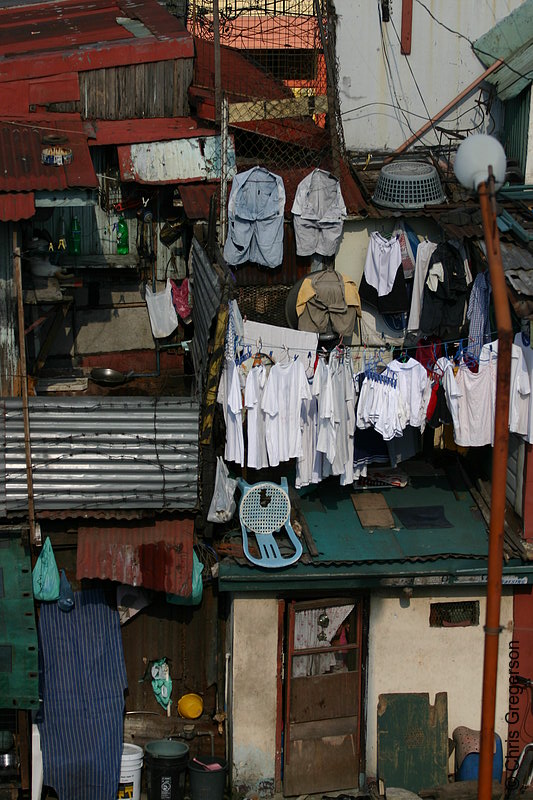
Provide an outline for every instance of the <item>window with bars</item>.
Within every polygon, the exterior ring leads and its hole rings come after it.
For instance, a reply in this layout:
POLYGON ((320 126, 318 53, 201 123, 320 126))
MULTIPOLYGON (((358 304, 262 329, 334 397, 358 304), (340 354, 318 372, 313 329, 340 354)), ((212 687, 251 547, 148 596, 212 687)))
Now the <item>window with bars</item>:
POLYGON ((455 602, 431 603, 429 621, 430 627, 466 627, 479 625, 479 601, 461 601, 455 602))

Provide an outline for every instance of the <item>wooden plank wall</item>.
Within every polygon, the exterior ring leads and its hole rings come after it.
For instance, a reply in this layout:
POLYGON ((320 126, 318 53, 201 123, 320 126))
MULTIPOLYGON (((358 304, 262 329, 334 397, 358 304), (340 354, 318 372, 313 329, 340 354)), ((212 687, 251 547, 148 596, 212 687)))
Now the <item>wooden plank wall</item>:
POLYGON ((51 104, 50 110, 57 112, 79 111, 83 118, 104 120, 188 116, 190 112, 187 93, 193 77, 193 59, 180 59, 174 60, 121 66, 84 72, 79 73, 80 87, 80 102, 51 104))

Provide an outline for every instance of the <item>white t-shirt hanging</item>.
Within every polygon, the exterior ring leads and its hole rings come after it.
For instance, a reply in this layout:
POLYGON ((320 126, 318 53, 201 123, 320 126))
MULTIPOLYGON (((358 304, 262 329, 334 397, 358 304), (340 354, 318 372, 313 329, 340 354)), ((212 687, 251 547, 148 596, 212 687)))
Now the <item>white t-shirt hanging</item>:
POLYGON ((389 241, 378 232, 371 232, 364 268, 364 275, 369 285, 376 289, 379 298, 390 293, 394 284, 397 272, 402 263, 400 241, 395 237, 389 241))
POLYGON ((457 403, 457 416, 454 420, 454 439, 457 445, 468 447, 492 444, 494 424, 494 403, 496 380, 496 358, 488 361, 485 369, 481 369, 476 373, 471 372, 467 366, 460 366, 455 377, 457 389, 454 393, 457 403))
POLYGON ((285 363, 275 363, 270 371, 261 406, 266 413, 266 438, 269 461, 270 466, 276 466, 281 462, 302 455, 301 407, 303 399, 311 399, 311 393, 304 366, 300 358, 285 363))
POLYGON ((429 380, 427 372, 421 363, 410 357, 405 363, 395 360, 389 363, 388 369, 396 373, 398 378, 400 392, 408 413, 407 423, 414 427, 420 427, 424 421, 429 397, 425 391, 429 380))
POLYGON ((238 370, 233 360, 225 360, 217 395, 217 400, 222 406, 226 427, 226 441, 224 457, 226 461, 233 461, 244 467, 244 445, 242 411, 242 394, 238 370))
MULTIPOLYGON (((522 352, 528 373, 530 382, 530 389, 533 389, 533 348, 532 348, 524 343, 521 332, 520 332, 515 335, 514 343, 519 346, 522 352)), ((529 443, 533 443, 533 391, 530 391, 528 398, 528 423, 526 439, 529 443)))
MULTIPOLYGON (((528 432, 530 395, 531 391, 529 373, 522 349, 518 344, 512 344, 509 407, 509 431, 527 437, 528 432)), ((487 364, 491 359, 497 364, 498 352, 498 340, 482 345, 479 362, 479 370, 486 368, 487 364)))
POLYGON ((247 443, 248 447, 247 458, 247 466, 251 468, 260 469, 268 466, 268 459, 266 443, 265 413, 261 406, 263 396, 267 380, 266 366, 262 364, 251 368, 246 379, 245 394, 245 405, 247 409, 247 443))

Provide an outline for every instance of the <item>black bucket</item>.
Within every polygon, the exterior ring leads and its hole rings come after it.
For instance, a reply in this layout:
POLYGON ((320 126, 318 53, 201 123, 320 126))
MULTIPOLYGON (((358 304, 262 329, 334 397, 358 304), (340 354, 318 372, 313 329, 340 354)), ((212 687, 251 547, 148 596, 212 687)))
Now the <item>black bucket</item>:
POLYGON ((189 747, 183 743, 171 740, 158 740, 147 743, 145 747, 145 769, 148 800, 183 800, 187 764, 189 756, 189 747))
POLYGON ((226 782, 227 768, 227 762, 223 759, 212 757, 203 756, 197 761, 193 760, 189 761, 189 775, 191 800, 223 800, 226 782), (217 764, 221 768, 216 770, 211 770, 202 765, 199 761, 207 765, 217 764))

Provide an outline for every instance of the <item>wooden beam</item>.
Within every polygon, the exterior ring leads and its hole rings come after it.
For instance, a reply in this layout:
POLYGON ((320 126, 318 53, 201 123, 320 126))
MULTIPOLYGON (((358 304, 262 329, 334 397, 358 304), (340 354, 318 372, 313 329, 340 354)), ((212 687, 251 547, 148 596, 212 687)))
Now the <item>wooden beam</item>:
POLYGON ((411 52, 412 30, 413 0, 402 0, 401 36, 401 55, 409 55, 411 52))
POLYGON ((278 119, 305 116, 321 113, 327 113, 328 109, 327 97, 323 95, 307 96, 273 100, 264 100, 258 99, 251 101, 229 104, 229 124, 234 123, 277 118, 278 119))

